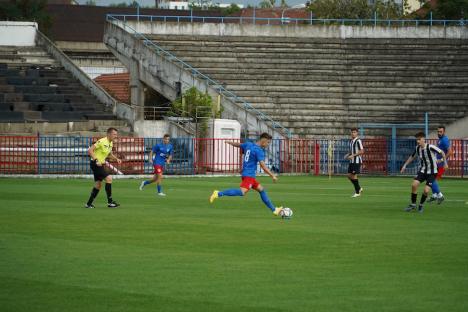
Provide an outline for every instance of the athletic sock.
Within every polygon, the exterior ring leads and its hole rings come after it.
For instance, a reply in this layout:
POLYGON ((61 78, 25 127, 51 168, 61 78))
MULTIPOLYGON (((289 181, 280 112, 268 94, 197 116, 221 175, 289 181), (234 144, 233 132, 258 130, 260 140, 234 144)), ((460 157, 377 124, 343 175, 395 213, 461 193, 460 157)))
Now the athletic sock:
POLYGON ((105 190, 107 195, 108 203, 111 203, 112 201, 112 184, 110 183, 106 183, 105 186, 105 190))
POLYGON ((162 186, 159 184, 157 184, 157 192, 160 193, 162 192, 162 186))
POLYGON ((437 181, 435 180, 432 184, 431 188, 433 193, 433 194, 437 194, 440 193, 440 189, 437 181))
POLYGON ((275 207, 274 206, 270 200, 266 192, 266 191, 262 190, 264 191, 259 192, 261 198, 264 203, 270 210, 274 212, 275 211, 275 207))
POLYGON ((87 204, 88 206, 91 205, 98 194, 99 193, 99 189, 98 189, 94 187, 93 188, 88 201, 87 204))
POLYGON ((352 184, 353 184, 355 189, 355 193, 357 194, 359 193, 361 188, 359 184, 358 179, 351 179, 352 184))
POLYGON ((420 202, 420 205, 423 205, 426 200, 427 196, 426 194, 422 194, 420 202))
POLYGON ((417 194, 413 193, 411 193, 411 202, 412 204, 416 204, 417 196, 417 194))
POLYGON ((218 192, 218 196, 220 197, 225 196, 243 196, 243 194, 241 190, 239 189, 229 189, 224 191, 218 192))
POLYGON ((150 182, 152 181, 144 181, 144 184, 143 185, 145 186, 152 183, 150 182))

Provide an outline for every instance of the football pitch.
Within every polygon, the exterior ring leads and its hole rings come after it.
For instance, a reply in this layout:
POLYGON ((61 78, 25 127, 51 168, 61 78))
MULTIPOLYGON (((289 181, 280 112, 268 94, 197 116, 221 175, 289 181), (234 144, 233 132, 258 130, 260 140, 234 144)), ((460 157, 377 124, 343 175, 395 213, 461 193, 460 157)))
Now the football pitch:
POLYGON ((442 205, 426 204, 424 214, 402 212, 409 200, 411 178, 382 178, 360 177, 364 192, 362 198, 350 199, 354 189, 345 177, 301 177, 284 176, 274 185, 268 177, 259 177, 274 204, 291 207, 295 213, 291 221, 272 216, 254 191, 243 197, 222 197, 211 206, 207 201, 212 190, 238 187, 239 177, 215 178, 177 178, 164 180, 165 199, 155 195, 155 185, 150 185, 143 191, 138 190, 140 180, 115 180, 113 186, 113 198, 122 205, 116 209, 106 208, 104 189, 95 200, 96 209, 84 209, 93 181, 81 179, 0 179, 0 311, 315 311, 468 311, 468 181, 445 179, 439 184, 447 199, 442 205))

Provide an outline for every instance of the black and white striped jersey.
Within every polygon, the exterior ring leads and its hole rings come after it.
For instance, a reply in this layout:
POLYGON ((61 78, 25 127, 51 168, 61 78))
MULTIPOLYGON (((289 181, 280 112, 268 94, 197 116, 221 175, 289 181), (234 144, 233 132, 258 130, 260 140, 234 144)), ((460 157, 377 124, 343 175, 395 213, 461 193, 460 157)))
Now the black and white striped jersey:
MULTIPOLYGON (((362 141, 358 138, 354 138, 356 139, 352 139, 349 144, 350 152, 348 153, 353 154, 355 154, 359 152, 357 151, 363 150, 363 146, 362 141)), ((363 156, 359 155, 354 157, 350 160, 350 163, 361 164, 362 164, 362 157, 363 156)))
POLYGON ((426 174, 435 174, 438 172, 437 167, 437 157, 436 153, 440 155, 443 151, 436 146, 431 144, 426 144, 424 148, 417 145, 412 157, 418 156, 420 160, 420 165, 419 172, 426 174))

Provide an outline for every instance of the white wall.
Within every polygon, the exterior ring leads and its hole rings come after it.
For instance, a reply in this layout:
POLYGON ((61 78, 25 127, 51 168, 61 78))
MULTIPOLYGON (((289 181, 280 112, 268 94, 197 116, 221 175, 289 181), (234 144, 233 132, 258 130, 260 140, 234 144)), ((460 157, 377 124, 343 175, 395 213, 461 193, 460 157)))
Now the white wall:
POLYGON ((18 22, 0 21, 0 46, 35 46, 35 40, 37 27, 37 23, 33 22, 18 22))
MULTIPOLYGON (((468 39, 468 27, 452 26, 448 27, 436 26, 431 27, 427 26, 390 27, 376 26, 351 26, 335 25, 331 26, 313 25, 298 25, 294 24, 286 25, 259 25, 227 23, 188 23, 166 22, 147 22, 127 21, 126 25, 130 26, 137 31, 144 34, 173 35, 184 35, 201 36, 205 35, 232 36, 283 37, 316 38, 338 38, 342 39, 351 38, 389 38, 450 39, 468 39)), ((123 28, 123 21, 113 22, 123 28)))
POLYGON ((154 121, 148 120, 138 120, 140 121, 135 121, 133 125, 134 131, 138 136, 145 137, 161 137, 165 134, 169 132, 169 123, 163 120, 154 121))

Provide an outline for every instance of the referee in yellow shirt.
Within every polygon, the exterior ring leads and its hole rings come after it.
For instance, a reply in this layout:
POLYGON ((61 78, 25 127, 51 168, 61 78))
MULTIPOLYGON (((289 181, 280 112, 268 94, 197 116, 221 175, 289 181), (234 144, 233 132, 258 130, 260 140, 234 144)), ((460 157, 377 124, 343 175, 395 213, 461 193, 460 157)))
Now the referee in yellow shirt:
POLYGON ((95 208, 93 202, 101 188, 103 179, 105 182, 105 187, 109 208, 115 208, 121 206, 112 199, 112 176, 108 173, 104 167, 105 162, 107 158, 115 160, 120 164, 121 160, 112 154, 113 142, 118 137, 118 130, 112 127, 107 130, 107 136, 98 140, 98 141, 89 148, 88 153, 91 156, 90 165, 94 175, 95 184, 85 208, 95 208))

